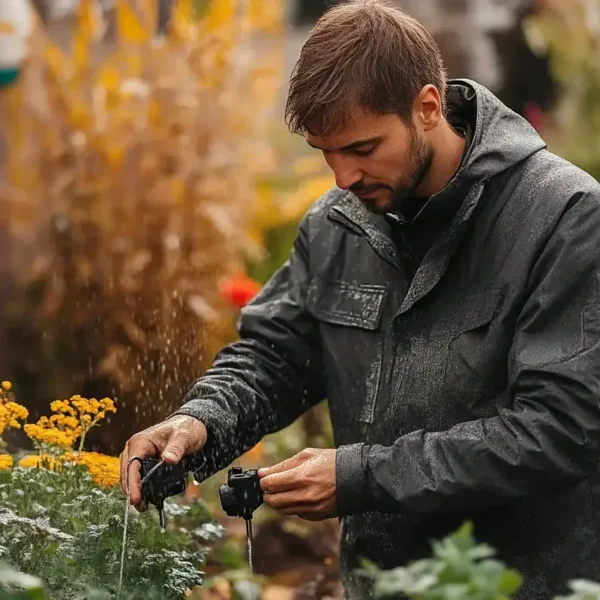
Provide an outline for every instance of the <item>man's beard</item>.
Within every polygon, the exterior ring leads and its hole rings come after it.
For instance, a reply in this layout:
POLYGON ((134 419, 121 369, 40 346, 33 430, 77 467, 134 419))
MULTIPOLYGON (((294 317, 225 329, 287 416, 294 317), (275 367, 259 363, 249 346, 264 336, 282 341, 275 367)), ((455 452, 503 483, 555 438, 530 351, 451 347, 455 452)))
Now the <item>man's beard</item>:
POLYGON ((402 176, 394 186, 376 184, 369 186, 363 186, 359 183, 349 189, 360 197, 380 189, 390 190, 391 194, 388 202, 384 204, 378 204, 366 201, 362 202, 366 208, 376 214, 395 213, 400 214, 406 199, 416 196, 416 190, 429 173, 434 157, 433 145, 419 136, 415 128, 410 127, 410 148, 409 152, 411 159, 408 173, 402 176))

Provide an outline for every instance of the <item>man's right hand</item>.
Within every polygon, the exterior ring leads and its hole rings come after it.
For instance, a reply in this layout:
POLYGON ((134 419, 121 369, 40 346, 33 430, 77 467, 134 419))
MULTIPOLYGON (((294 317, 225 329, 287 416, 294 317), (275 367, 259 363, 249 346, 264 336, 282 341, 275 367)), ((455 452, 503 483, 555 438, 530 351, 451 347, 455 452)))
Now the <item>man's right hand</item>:
POLYGON ((134 461, 128 470, 127 466, 130 458, 135 457, 142 459, 160 456, 167 464, 177 464, 185 455, 197 452, 203 448, 207 439, 207 428, 201 421, 194 417, 186 415, 176 415, 159 424, 153 426, 136 434, 129 439, 120 457, 120 472, 121 486, 125 495, 127 491, 127 471, 129 471, 129 484, 131 504, 140 510, 146 508, 142 506, 140 467, 139 461, 134 461))

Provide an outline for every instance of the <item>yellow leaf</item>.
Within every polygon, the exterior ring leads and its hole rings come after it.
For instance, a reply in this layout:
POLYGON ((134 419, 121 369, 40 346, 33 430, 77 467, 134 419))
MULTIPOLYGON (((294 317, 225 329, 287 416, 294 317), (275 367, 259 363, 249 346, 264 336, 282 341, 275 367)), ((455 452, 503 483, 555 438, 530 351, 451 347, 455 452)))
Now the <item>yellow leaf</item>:
POLYGON ((91 42, 100 37, 103 23, 102 13, 96 0, 81 0, 78 10, 78 20, 76 29, 73 40, 72 54, 74 59, 76 71, 81 72, 89 63, 91 42))
POLYGON ((15 28, 13 24, 9 22, 5 21, 0 21, 0 34, 10 34, 15 33, 15 28))
POLYGON ((143 16, 143 20, 146 27, 149 32, 156 32, 158 25, 158 0, 139 0, 140 4, 140 9, 143 16))
POLYGON ((284 24, 284 3, 279 0, 249 0, 249 6, 248 10, 250 23, 253 28, 261 32, 277 34, 282 33, 284 24))
POLYGON ((97 82, 100 86, 105 88, 107 92, 114 92, 118 90, 120 83, 120 78, 119 73, 116 68, 106 65, 101 70, 97 82))
POLYGON ((84 37, 79 31, 74 35, 72 47, 72 54, 74 59, 76 70, 80 72, 87 67, 89 55, 89 40, 84 37))
POLYGON ((72 73, 73 65, 68 55, 64 53, 59 46, 47 40, 45 48, 45 54, 46 62, 52 74, 58 79, 69 78, 72 73))
POLYGON ((227 26, 231 26, 234 22, 236 14, 236 0, 211 0, 206 10, 203 22, 207 31, 212 32, 219 30, 227 26))
POLYGON ((143 44, 149 41, 152 36, 150 32, 146 29, 138 17, 135 11, 127 0, 117 0, 117 27, 120 39, 125 42, 133 44, 143 44))
POLYGON ((292 222, 297 220, 303 216, 314 201, 324 194, 336 184, 332 175, 327 175, 311 179, 301 186, 298 190, 287 197, 281 205, 282 222, 292 222))
POLYGON ((195 11, 194 4, 194 0, 178 0, 175 5, 175 7, 171 17, 170 28, 170 32, 175 38, 184 39, 188 39, 191 37, 192 29, 192 24, 194 20, 195 11))
POLYGON ((78 16, 78 22, 77 26, 78 30, 88 41, 92 41, 98 37, 102 29, 102 12, 96 0, 81 0, 79 5, 78 16))
POLYGON ((299 159, 295 162, 293 170, 296 175, 304 177, 314 175, 322 171, 325 163, 322 156, 314 156, 306 156, 299 159))
POLYGON ((114 144, 109 144, 104 149, 104 153, 107 160, 111 167, 116 168, 122 166, 125 156, 125 149, 121 146, 114 144))
POLYGON ((247 235, 250 243, 253 246, 252 251, 257 252, 264 250, 265 246, 265 241, 261 227, 255 224, 253 224, 248 227, 247 235))
POLYGON ((257 187, 257 196, 254 214, 254 222, 257 227, 264 230, 276 227, 280 224, 281 220, 280 208, 276 203, 275 193, 271 184, 259 184, 257 187))

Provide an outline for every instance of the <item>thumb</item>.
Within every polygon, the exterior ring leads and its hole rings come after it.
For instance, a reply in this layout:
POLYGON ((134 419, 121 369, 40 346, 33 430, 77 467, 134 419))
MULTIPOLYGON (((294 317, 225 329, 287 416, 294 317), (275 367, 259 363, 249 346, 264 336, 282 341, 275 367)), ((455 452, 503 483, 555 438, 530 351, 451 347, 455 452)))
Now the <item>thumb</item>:
POLYGON ((186 453, 188 448, 187 437, 183 432, 176 432, 171 435, 167 444, 162 454, 162 459, 168 464, 176 464, 180 462, 186 453))

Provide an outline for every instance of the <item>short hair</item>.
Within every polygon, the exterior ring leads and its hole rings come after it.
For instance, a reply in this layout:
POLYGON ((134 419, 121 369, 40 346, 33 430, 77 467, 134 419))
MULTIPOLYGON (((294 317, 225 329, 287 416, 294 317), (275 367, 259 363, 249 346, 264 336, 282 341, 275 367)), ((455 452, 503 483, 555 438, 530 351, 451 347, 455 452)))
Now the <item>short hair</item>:
POLYGON ((421 89, 429 83, 439 90, 444 115, 446 110, 447 78, 440 50, 430 34, 419 22, 385 0, 353 0, 330 8, 317 22, 304 45, 291 77, 284 119, 293 133, 328 135, 344 125, 351 107, 357 104, 377 114, 397 114, 410 125, 413 103, 421 89))

